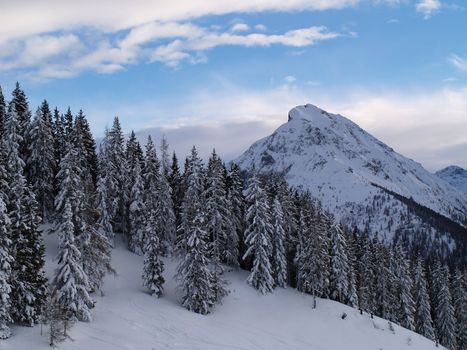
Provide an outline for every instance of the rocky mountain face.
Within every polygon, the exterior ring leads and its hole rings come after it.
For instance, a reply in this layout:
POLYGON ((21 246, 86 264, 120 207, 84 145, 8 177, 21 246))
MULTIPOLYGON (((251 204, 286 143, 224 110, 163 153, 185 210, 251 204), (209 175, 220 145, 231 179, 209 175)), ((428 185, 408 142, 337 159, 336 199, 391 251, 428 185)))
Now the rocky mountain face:
POLYGON ((435 253, 444 256, 456 253, 464 256, 467 236, 467 195, 425 169, 418 163, 405 157, 371 135, 350 120, 338 114, 332 114, 310 104, 293 108, 288 114, 288 122, 279 127, 273 134, 256 142, 235 161, 245 170, 255 169, 262 173, 281 173, 292 187, 309 192, 343 223, 371 236, 376 235, 388 242, 395 240, 405 241, 410 248, 422 250, 427 254, 435 253))
POLYGON ((449 166, 443 169, 436 172, 435 175, 436 175, 450 184, 454 187, 463 192, 467 194, 467 170, 462 168, 458 166, 449 166))

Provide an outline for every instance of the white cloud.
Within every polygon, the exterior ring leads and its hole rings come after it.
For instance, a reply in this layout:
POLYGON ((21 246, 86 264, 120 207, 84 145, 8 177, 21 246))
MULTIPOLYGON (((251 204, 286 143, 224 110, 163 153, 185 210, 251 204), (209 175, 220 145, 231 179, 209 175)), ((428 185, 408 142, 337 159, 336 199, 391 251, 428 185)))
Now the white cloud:
POLYGON ((82 0, 73 2, 58 0, 46 0, 42 1, 31 0, 3 1, 0 14, 0 43, 11 39, 58 31, 69 31, 85 27, 98 29, 104 32, 113 32, 138 26, 152 22, 185 22, 195 18, 211 15, 220 15, 232 13, 252 13, 269 11, 315 10, 338 9, 355 5, 364 0, 292 0, 288 1, 278 0, 240 0, 236 1, 226 0, 196 0, 177 2, 169 0, 145 0, 119 1, 117 5, 114 0, 82 0))
POLYGON ((166 45, 158 46, 154 51, 151 58, 154 61, 160 61, 166 63, 171 66, 176 66, 181 61, 185 59, 190 59, 193 57, 192 53, 200 52, 212 49, 218 46, 233 45, 247 47, 256 47, 254 46, 267 47, 273 45, 280 45, 296 47, 303 47, 312 45, 319 41, 333 39, 341 36, 341 34, 329 31, 324 27, 311 27, 288 31, 283 34, 278 34, 270 35, 259 33, 253 33, 245 35, 241 35, 224 32, 220 33, 216 32, 205 32, 199 37, 180 39, 175 40, 166 45))
POLYGON ((297 80, 295 76, 291 75, 289 75, 285 77, 284 80, 287 83, 292 83, 296 81, 297 80))
POLYGON ((266 31, 267 29, 267 27, 265 25, 261 24, 257 24, 256 26, 255 24, 255 29, 259 31, 266 31))
POLYGON ((248 24, 244 23, 236 23, 230 28, 231 32, 241 32, 248 31, 250 30, 250 26, 248 24))
POLYGON ((425 19, 429 19, 430 18, 441 9, 442 5, 443 6, 440 0, 419 0, 416 4, 416 8, 417 12, 419 12, 423 14, 425 19))
POLYGON ((157 127, 159 133, 165 133, 179 154, 184 156, 193 144, 200 145, 206 157, 214 146, 226 160, 231 160, 242 152, 255 141, 273 132, 278 126, 287 121, 288 111, 294 106, 309 103, 315 104, 330 112, 339 113, 349 118, 397 151, 421 163, 430 170, 436 170, 451 164, 467 167, 465 130, 467 130, 467 88, 449 88, 433 91, 405 91, 377 93, 373 91, 365 91, 334 95, 317 90, 314 86, 293 87, 286 84, 270 89, 260 90, 246 90, 227 83, 213 90, 198 91, 185 99, 183 104, 176 105, 170 101, 158 103, 154 101, 128 106, 115 106, 113 110, 98 112, 89 111, 88 115, 102 116, 102 121, 113 113, 121 115, 123 123, 136 130, 157 127), (136 124, 132 121, 139 117, 141 122, 136 124))
POLYGON ((453 65, 458 69, 462 71, 467 71, 467 59, 465 59, 455 54, 452 54, 449 59, 449 62, 453 65))

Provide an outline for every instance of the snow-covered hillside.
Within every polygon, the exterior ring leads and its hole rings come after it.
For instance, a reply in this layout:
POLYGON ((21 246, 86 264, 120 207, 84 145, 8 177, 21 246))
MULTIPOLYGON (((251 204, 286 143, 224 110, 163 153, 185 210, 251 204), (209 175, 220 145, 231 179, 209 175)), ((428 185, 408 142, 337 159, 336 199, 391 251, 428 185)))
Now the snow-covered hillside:
POLYGON ((439 177, 447 182, 459 190, 467 194, 467 170, 462 168, 458 166, 449 166, 445 168, 434 173, 439 177))
MULTIPOLYGON (((289 121, 281 126, 271 135, 256 142, 242 155, 235 161, 244 169, 255 168, 263 173, 276 172, 283 173, 290 185, 305 190, 310 190, 313 196, 318 198, 324 206, 345 223, 390 238, 407 222, 407 206, 385 192, 381 187, 412 200, 419 204, 458 222, 465 222, 467 214, 467 196, 423 168, 420 164, 401 155, 363 130, 353 122, 338 114, 331 114, 312 105, 294 107, 289 113, 289 121)), ((417 226, 422 223, 420 219, 414 217, 411 223, 418 220, 417 226)))
MULTIPOLYGON (((278 289, 272 294, 262 296, 244 282, 248 274, 244 271, 231 271, 227 275, 231 292, 211 315, 205 316, 193 313, 180 306, 176 285, 173 277, 176 261, 166 260, 165 293, 161 299, 152 298, 141 286, 142 258, 130 253, 120 241, 113 253, 113 263, 119 275, 107 277, 104 286, 105 296, 94 296, 97 301, 93 323, 77 323, 70 332, 73 339, 59 345, 59 349, 140 350, 186 349, 215 350, 226 349, 311 350, 340 350, 345 349, 372 350, 376 349, 395 350, 409 349, 416 350, 442 349, 422 336, 395 325, 392 330, 387 321, 376 317, 372 319, 367 315, 360 315, 357 310, 330 300, 319 300, 317 309, 312 309, 312 297, 298 292, 293 289, 278 289), (343 312, 348 315, 342 320, 343 312)), ((42 337, 40 326, 32 327, 13 327, 13 337, 0 343, 2 350, 50 349, 47 342, 47 328, 42 337)), ((56 236, 47 236, 47 274, 51 275, 55 265, 51 258, 56 254, 56 236)))

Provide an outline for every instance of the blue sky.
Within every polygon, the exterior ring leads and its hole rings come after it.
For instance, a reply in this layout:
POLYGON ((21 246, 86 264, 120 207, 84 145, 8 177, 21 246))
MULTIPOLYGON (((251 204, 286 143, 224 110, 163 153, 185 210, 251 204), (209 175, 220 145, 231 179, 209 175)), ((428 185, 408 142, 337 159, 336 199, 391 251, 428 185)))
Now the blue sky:
POLYGON ((194 0, 190 2, 158 0, 119 1, 117 5, 109 0, 96 1, 84 0, 72 5, 55 0, 46 0, 40 3, 26 0, 21 2, 5 2, 0 13, 0 84, 7 95, 18 79, 26 91, 33 109, 44 99, 64 110, 69 104, 75 113, 81 107, 87 114, 96 135, 100 136, 114 115, 119 115, 126 130, 153 128, 155 135, 166 134, 176 150, 184 153, 192 142, 207 150, 213 145, 228 158, 233 158, 259 137, 265 136, 285 120, 288 110, 297 104, 311 103, 347 116, 402 153, 419 161, 431 170, 453 163, 467 167, 467 11, 462 0, 372 0, 212 1, 194 0))

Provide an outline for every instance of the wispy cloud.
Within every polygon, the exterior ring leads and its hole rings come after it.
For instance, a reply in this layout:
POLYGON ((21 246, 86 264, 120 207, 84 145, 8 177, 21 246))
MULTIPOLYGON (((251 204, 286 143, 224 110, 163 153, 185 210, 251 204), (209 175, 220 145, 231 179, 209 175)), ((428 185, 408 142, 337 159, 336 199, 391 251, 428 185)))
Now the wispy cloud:
POLYGON ((419 0, 416 4, 416 8, 417 12, 419 12, 423 14, 425 19, 428 19, 438 12, 439 12, 443 5, 441 1, 439 0, 419 0))
POLYGON ((240 23, 235 23, 231 28, 230 30, 233 32, 241 32, 248 31, 250 30, 250 26, 248 24, 239 22, 240 23))
POLYGON ((467 58, 463 58, 455 54, 453 54, 449 57, 448 61, 458 69, 462 71, 467 71, 467 58))

